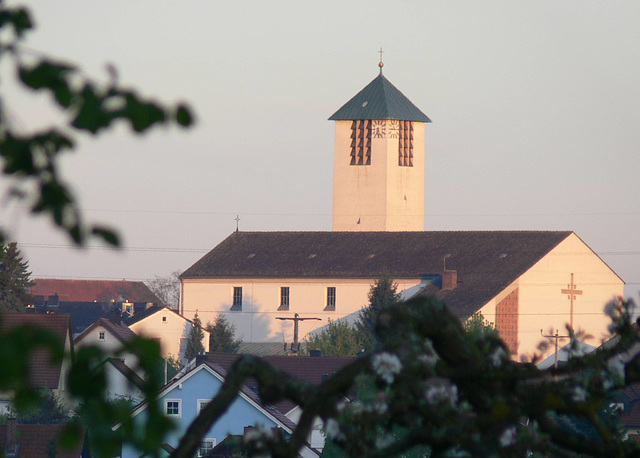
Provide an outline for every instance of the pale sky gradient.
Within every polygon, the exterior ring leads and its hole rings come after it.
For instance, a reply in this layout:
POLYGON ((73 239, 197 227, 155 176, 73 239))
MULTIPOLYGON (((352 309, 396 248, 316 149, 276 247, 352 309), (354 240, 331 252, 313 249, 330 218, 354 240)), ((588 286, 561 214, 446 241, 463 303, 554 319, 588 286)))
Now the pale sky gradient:
MULTIPOLYGON (((20 208, 0 208, 0 216, 21 246, 35 277, 144 280, 187 268, 234 230, 238 213, 241 230, 331 230, 333 125, 327 118, 377 75, 378 49, 384 47, 385 76, 434 121, 426 129, 426 230, 573 230, 628 283, 627 294, 638 300, 640 285, 640 209, 638 204, 640 160, 640 2, 555 1, 393 1, 204 1, 113 0, 99 1, 28 1, 38 25, 27 44, 80 65, 93 79, 106 80, 105 64, 115 64, 123 83, 165 102, 189 101, 197 116, 197 127, 187 131, 166 127, 137 138, 122 126, 96 138, 83 137, 76 151, 64 159, 64 176, 72 183, 89 220, 110 223, 121 231, 125 248, 117 252, 97 244, 79 252, 46 222, 31 217, 20 208)), ((56 119, 42 97, 22 96, 10 85, 5 65, 0 92, 11 105, 15 124, 31 130, 56 119)))

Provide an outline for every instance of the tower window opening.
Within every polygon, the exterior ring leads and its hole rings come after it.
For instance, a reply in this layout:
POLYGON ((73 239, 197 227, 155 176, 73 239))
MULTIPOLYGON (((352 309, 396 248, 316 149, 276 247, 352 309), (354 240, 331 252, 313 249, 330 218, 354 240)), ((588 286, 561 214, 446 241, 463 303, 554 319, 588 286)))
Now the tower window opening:
POLYGON ((398 132, 398 165, 401 166, 413 167, 413 123, 410 121, 399 121, 398 132))
POLYGON ((353 120, 351 127, 351 136, 350 165, 371 165, 371 146, 372 124, 372 120, 353 120))

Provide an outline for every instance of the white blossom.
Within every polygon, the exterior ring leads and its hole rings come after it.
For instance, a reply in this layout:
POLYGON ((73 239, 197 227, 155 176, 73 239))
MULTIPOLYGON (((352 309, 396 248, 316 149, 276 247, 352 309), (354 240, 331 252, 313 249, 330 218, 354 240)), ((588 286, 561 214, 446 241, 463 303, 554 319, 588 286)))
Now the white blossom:
POLYGON ((331 418, 326 421, 324 426, 326 437, 332 440, 337 440, 345 436, 341 433, 339 423, 335 419, 331 418))
POLYGON ((385 435, 381 435, 377 436, 375 441, 375 445, 377 449, 383 449, 389 446, 394 443, 395 440, 393 436, 389 434, 385 435))
POLYGON ((621 360, 617 359, 613 359, 608 362, 608 367, 609 371, 615 379, 616 382, 623 384, 625 379, 625 365, 621 360))
POLYGON ((504 349, 499 345, 488 357, 490 363, 493 367, 497 368, 501 367, 504 361, 508 356, 504 349))
POLYGON ((516 441, 517 431, 515 426, 512 426, 505 429, 500 436, 499 441, 500 445, 505 448, 514 445, 516 441))
POLYGON ((432 405, 445 403, 453 406, 457 403, 458 397, 458 393, 457 386, 452 384, 449 385, 443 383, 433 384, 428 387, 424 393, 428 403, 432 405))
POLYGON ((372 366, 374 370, 382 380, 389 384, 393 383, 396 374, 400 372, 402 368, 402 364, 399 358, 393 354, 384 352, 373 356, 372 361, 372 366))
POLYGON ((585 389, 581 387, 578 386, 573 389, 571 396, 571 399, 575 402, 582 402, 586 400, 587 398, 587 393, 585 389))
POLYGON ((432 354, 423 354, 418 357, 419 361, 427 367, 427 368, 432 369, 434 368, 437 362, 438 358, 436 355, 432 354))

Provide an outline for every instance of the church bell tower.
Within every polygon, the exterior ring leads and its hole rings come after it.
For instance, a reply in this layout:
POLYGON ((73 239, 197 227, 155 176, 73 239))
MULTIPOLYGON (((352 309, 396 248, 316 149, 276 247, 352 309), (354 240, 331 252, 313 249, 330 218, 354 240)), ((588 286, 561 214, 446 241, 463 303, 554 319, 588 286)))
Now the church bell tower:
POLYGON ((432 121, 392 84, 383 74, 381 60, 379 75, 328 119, 335 121, 334 188, 333 199, 333 231, 424 231, 425 124, 432 121))

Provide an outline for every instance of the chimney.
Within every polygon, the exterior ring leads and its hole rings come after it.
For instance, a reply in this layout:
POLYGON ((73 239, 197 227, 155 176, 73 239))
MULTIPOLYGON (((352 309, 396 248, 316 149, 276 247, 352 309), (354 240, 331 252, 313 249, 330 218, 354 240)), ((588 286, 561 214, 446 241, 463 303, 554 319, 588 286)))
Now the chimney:
POLYGON ((452 290, 457 284, 457 270, 444 270, 442 273, 442 290, 452 290))
POLYGON ((6 456, 15 456, 17 449, 17 418, 7 418, 6 443, 6 456))

